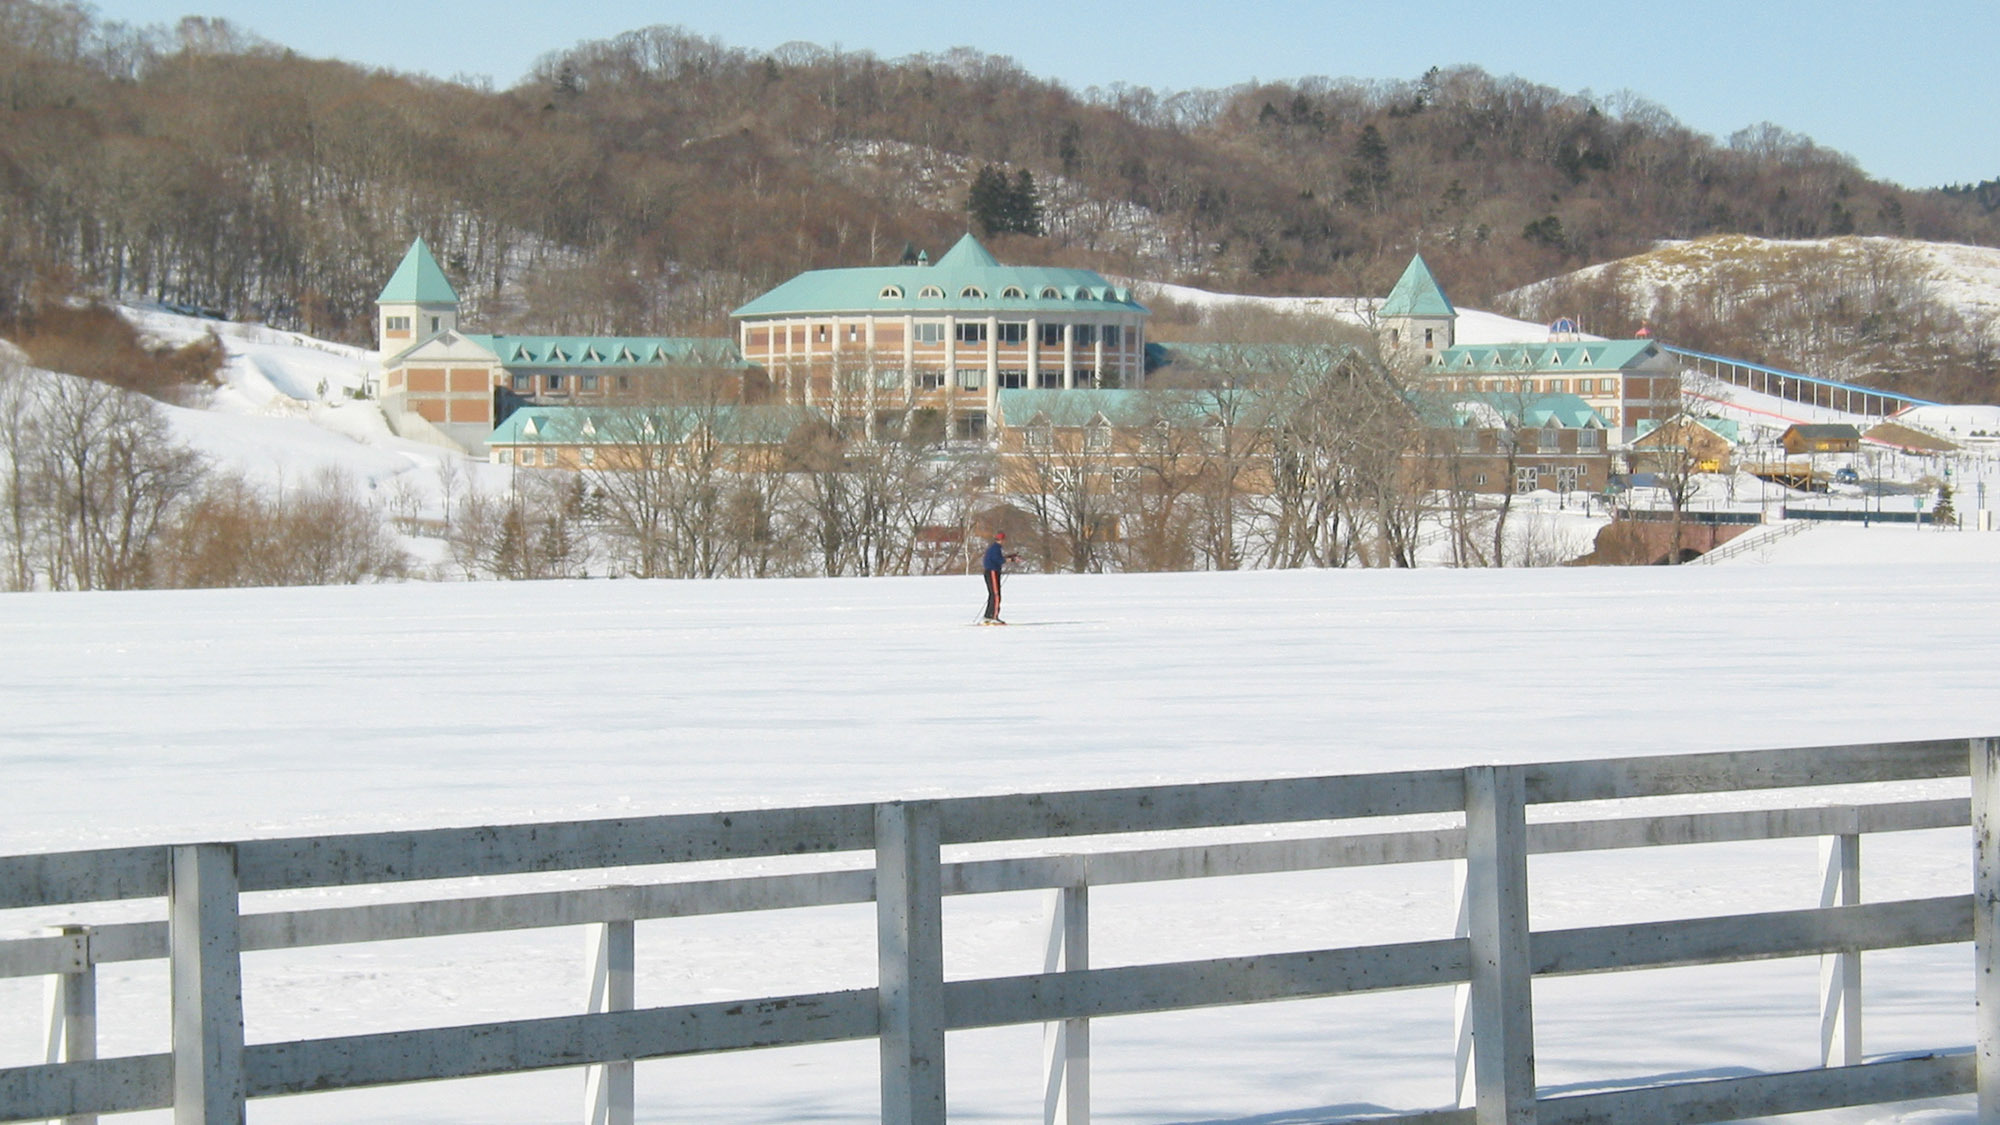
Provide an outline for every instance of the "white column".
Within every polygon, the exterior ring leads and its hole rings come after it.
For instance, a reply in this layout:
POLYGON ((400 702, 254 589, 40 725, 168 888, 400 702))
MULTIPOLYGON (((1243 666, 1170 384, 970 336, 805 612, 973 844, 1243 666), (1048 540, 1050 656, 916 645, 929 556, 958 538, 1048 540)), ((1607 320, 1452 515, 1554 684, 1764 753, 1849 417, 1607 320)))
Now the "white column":
POLYGON ((936 805, 928 802, 895 802, 876 805, 876 890, 878 937, 878 1003, 881 1070, 881 1119, 884 1125, 944 1125, 946 1118, 945 1044, 940 861, 941 816, 936 805))
POLYGON ((233 846, 221 844, 178 845, 171 849, 169 904, 171 1023, 175 1125, 242 1125, 245 1119, 244 1045, 236 852, 233 846))
POLYGON ((957 317, 948 313, 945 318, 944 335, 944 390, 946 439, 953 437, 953 424, 956 416, 959 391, 957 371, 958 362, 957 317))
POLYGON ((1027 343, 1026 350, 1029 387, 1040 389, 1041 384, 1039 368, 1040 364, 1040 322, 1038 318, 1031 317, 1027 322, 1027 343))
MULTIPOLYGON (((1475 1103, 1475 1086, 1473 1082, 1473 1030, 1471 1016, 1471 986, 1469 981, 1453 985, 1453 1029, 1456 1105, 1461 1108, 1471 1108, 1475 1103)), ((1456 917, 1453 934, 1457 939, 1469 937, 1469 920, 1467 896, 1466 860, 1461 859, 1453 864, 1453 899, 1456 905, 1456 917)))
MULTIPOLYGON (((587 953, 591 967, 587 1009, 590 1014, 632 1010, 635 1005, 634 971, 635 953, 635 924, 630 918, 599 923, 589 928, 587 953)), ((632 1125, 634 1118, 634 1063, 626 1059, 587 1067, 585 1077, 585 1125, 632 1125)))
POLYGON ((1093 349, 1093 365, 1096 372, 1096 381, 1100 386, 1102 382, 1104 369, 1104 351, 1103 324, 1098 324, 1093 349))
MULTIPOLYGON (((1859 949, 1821 956, 1821 1066, 1859 1065, 1863 1060, 1862 1031, 1862 963, 1859 949)), ((1824 875, 1820 905, 1824 908, 1857 905, 1860 901, 1860 837, 1857 812, 1849 808, 1850 830, 1836 836, 1822 838, 1820 851, 1824 875)))
POLYGON ((1470 954, 1476 1125, 1536 1125, 1535 1082, 1527 880, 1524 775, 1519 767, 1477 766, 1465 770, 1468 927, 1470 954))
POLYGON ((916 392, 914 358, 914 317, 906 314, 903 319, 903 365, 906 395, 906 404, 914 404, 916 392))
POLYGON ((1062 327, 1063 335, 1063 386, 1066 390, 1075 388, 1075 324, 1066 322, 1062 327))
POLYGON ((990 433, 998 412, 997 404, 998 384, 998 351, 1000 346, 997 329, 998 321, 997 316, 988 316, 986 320, 987 335, 986 392, 986 409, 990 433))

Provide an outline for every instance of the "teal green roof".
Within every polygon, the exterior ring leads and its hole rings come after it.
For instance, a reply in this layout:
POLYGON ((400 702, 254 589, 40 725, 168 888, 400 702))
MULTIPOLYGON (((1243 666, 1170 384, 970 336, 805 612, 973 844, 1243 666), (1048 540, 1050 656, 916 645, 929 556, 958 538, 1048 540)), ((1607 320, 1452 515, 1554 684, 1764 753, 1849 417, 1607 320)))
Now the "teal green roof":
POLYGON ((823 417, 813 408, 787 405, 703 406, 658 405, 639 407, 558 407, 525 406, 506 417, 485 440, 488 445, 543 444, 575 445, 672 444, 680 442, 699 427, 707 426, 723 444, 780 444, 789 438, 799 426, 823 417))
POLYGON ((1379 309, 1378 315, 1382 317, 1455 317, 1456 312, 1420 255, 1414 255, 1408 266, 1379 309))
POLYGON ((733 339, 723 338, 536 336, 466 334, 466 338, 494 353, 504 366, 585 368, 642 367, 673 365, 732 367, 745 366, 733 339))
POLYGON ((1243 390, 1013 389, 998 392, 999 413, 1003 426, 1016 427, 1037 424, 1038 418, 1057 428, 1081 428, 1100 417, 1113 426, 1134 427, 1167 418, 1197 421, 1225 411, 1242 418, 1252 406, 1265 400, 1257 393, 1243 390))
POLYGON ((1661 354, 1659 344, 1648 339, 1458 346, 1442 350, 1430 359, 1430 374, 1445 375, 1460 372, 1548 375, 1621 370, 1634 367, 1661 354))
POLYGON ((413 243, 377 299, 378 303, 458 304, 459 297, 422 238, 413 243))
MULTIPOLYGON (((1699 425, 1709 430, 1732 444, 1737 444, 1740 440, 1740 429, 1738 420, 1687 416, 1687 420, 1699 425)), ((1634 438, 1643 437, 1658 429, 1664 422, 1659 419, 1643 419, 1636 424, 1634 438)))
POLYGON ((740 318, 803 314, 966 313, 992 314, 1081 313, 1098 310, 1145 314, 1129 289, 1115 285, 1094 271, 1051 267, 1006 266, 998 262, 970 233, 934 264, 816 270, 800 274, 733 311, 740 318))
POLYGON ((1500 419, 1513 426, 1541 428, 1553 423, 1563 428, 1576 429, 1587 428, 1604 429, 1608 427, 1602 415, 1580 397, 1572 394, 1543 394, 1526 398, 1502 392, 1454 392, 1429 395, 1426 399, 1433 405, 1432 418, 1442 414, 1452 426, 1485 423, 1500 419))

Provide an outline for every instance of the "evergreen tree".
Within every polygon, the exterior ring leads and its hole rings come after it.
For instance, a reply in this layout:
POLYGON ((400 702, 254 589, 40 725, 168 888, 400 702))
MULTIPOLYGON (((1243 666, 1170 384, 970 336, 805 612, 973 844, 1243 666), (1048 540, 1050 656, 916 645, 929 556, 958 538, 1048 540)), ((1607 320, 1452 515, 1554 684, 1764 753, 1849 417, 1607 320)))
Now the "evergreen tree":
POLYGON ((990 164, 982 167, 975 176, 968 193, 967 210, 971 222, 984 236, 1008 230, 1010 199, 1013 191, 1003 170, 990 164))

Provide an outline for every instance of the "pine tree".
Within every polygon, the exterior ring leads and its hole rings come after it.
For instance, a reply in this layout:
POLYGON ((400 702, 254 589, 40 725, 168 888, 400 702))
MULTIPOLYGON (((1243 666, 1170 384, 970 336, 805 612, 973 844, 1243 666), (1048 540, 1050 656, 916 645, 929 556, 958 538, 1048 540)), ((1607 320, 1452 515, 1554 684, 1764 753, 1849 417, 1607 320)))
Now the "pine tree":
POLYGON ((1004 171, 991 164, 982 167, 975 176, 968 192, 967 210, 970 221, 983 235, 990 235, 1008 230, 1011 189, 1004 171))

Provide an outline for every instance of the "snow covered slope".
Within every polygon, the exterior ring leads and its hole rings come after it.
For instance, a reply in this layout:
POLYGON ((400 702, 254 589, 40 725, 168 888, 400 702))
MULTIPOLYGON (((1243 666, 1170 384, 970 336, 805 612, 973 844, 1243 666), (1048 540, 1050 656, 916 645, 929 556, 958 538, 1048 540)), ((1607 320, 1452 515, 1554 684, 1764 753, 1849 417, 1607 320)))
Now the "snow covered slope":
MULTIPOLYGON (((1156 295, 1180 304, 1208 311, 1238 306, 1295 316, 1328 317, 1357 327, 1372 324, 1380 298, 1350 297, 1268 297, 1225 294, 1183 286, 1141 282, 1137 284, 1142 302, 1156 295)), ((1455 332, 1458 345, 1480 345, 1543 342, 1549 339, 1548 326, 1460 306, 1455 332)), ((1582 336, 1586 339, 1601 339, 1594 336, 1582 336)))
MULTIPOLYGON (((2000 565, 1981 563, 1535 571, 1274 572, 1017 578, 1008 590, 1014 629, 972 629, 979 583, 970 577, 739 582, 579 582, 10 596, 0 601, 6 793, 0 852, 821 802, 2000 733, 2000 565)), ((1449 991, 1100 1021, 1093 1030, 1097 1112, 1106 1122, 1315 1122, 1346 1112, 1438 1106, 1451 1098, 1449 991)), ((1536 988, 1539 1074, 1545 1086, 1594 1090, 1652 1074, 1804 1068, 1817 1059, 1816 963, 1802 960, 1549 981, 1536 988)), ((244 991, 251 1041, 578 1012, 585 982, 578 934, 554 931, 251 955, 244 991)), ((1443 864, 1104 889, 1093 893, 1093 960, 1103 966, 1450 935, 1454 908, 1443 864)), ((1534 921, 1543 928, 1814 905, 1821 885, 1813 840, 1538 859, 1534 921)), ((872 984, 872 912, 844 907, 757 917, 653 921, 639 926, 640 1005, 872 984)), ((639 1066, 641 1120, 858 1123, 875 1119, 873 1047, 865 1043, 639 1066)), ((258 1122, 534 1122, 572 1119, 581 1080, 560 1073, 259 1102, 258 1122)), ((1869 954, 1869 1052, 1971 1042, 1972 961, 1961 946, 1869 954)), ((952 1036, 952 1105, 967 1119, 1038 1120, 1039 1031, 1029 1028, 952 1036)), ((946 915, 947 971, 952 978, 1034 970, 1041 956, 1038 896, 955 899, 946 915)), ((1970 835, 1962 830, 1870 838, 1866 879, 1871 900, 1965 891, 1970 835)), ((163 1049, 165 971, 150 963, 106 968, 99 983, 108 1053, 163 1049)), ((0 1066, 37 1061, 37 984, 0 981, 0 1066)), ((1923 1103, 1797 1120, 1970 1122, 1969 1098, 1922 1119, 1923 1103)), ((15 912, 0 927, 15 933, 62 918, 15 912)), ((539 886, 590 885, 588 872, 540 879, 539 886)), ((362 900, 442 893, 435 886, 385 891, 362 900)), ((1912 792, 1962 794, 1963 783, 1925 783, 1912 792)), ((290 902, 344 901, 315 891, 290 902)))

